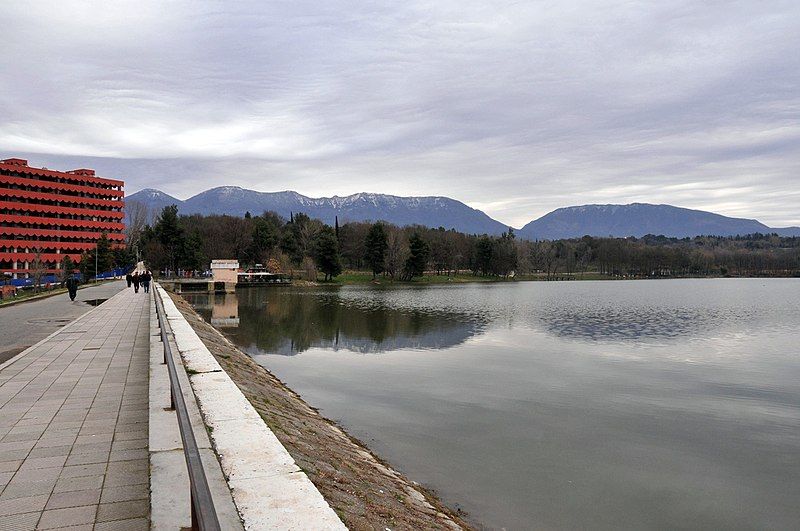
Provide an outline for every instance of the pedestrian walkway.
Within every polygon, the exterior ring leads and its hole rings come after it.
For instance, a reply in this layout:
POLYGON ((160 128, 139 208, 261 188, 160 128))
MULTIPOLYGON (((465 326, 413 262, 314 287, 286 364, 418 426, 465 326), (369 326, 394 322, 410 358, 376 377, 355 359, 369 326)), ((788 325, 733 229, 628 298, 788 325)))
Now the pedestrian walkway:
POLYGON ((148 414, 149 312, 148 295, 125 289, 107 301, 0 367, 0 531, 64 528, 78 530, 149 530, 148 414))

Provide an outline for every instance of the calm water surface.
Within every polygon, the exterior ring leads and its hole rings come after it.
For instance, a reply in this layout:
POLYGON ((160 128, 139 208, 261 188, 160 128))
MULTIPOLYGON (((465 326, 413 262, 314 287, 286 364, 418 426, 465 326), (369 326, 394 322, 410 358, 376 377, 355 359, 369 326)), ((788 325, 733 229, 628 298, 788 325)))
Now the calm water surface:
POLYGON ((466 285, 387 289, 368 287, 316 288, 252 288, 228 296, 191 295, 194 305, 246 352, 412 479, 434 488, 448 504, 464 509, 473 520, 489 528, 528 529, 659 529, 798 529, 800 521, 800 280, 728 279, 466 285))

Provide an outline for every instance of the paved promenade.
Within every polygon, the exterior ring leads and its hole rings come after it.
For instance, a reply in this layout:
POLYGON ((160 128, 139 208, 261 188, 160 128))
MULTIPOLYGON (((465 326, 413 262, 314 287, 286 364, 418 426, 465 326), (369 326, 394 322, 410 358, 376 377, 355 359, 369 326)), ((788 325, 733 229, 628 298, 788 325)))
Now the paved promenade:
POLYGON ((0 320, 3 324, 12 322, 15 326, 0 326, 0 363, 4 362, 20 352, 51 334, 66 324, 86 313, 93 308, 86 301, 110 298, 125 287, 125 281, 116 281, 83 287, 79 290, 75 301, 70 301, 66 293, 12 305, 0 307, 0 320))
POLYGON ((147 295, 125 289, 0 368, 0 530, 68 529, 81 530, 149 530, 148 415, 149 306, 147 295))

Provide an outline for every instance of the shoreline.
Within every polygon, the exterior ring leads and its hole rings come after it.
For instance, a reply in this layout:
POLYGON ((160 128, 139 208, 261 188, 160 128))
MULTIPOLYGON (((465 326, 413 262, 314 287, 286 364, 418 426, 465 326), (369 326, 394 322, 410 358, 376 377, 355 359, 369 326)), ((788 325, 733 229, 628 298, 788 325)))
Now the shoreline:
POLYGON ((545 282, 600 281, 666 280, 713 279, 735 279, 744 278, 757 279, 800 278, 796 275, 745 276, 725 275, 671 276, 614 276, 602 274, 596 272, 576 273, 561 273, 549 278, 543 274, 528 274, 505 278, 467 274, 447 275, 426 275, 410 280, 393 279, 386 276, 379 276, 373 280, 371 273, 360 271, 347 271, 329 281, 319 280, 314 281, 299 279, 292 279, 293 286, 335 286, 358 285, 389 286, 402 286, 409 287, 414 286, 483 283, 545 282))
POLYGON ((360 441, 348 434, 334 422, 324 417, 276 377, 235 346, 218 330, 205 321, 182 296, 169 292, 170 297, 206 346, 255 408, 288 451, 348 527, 356 530, 389 529, 475 529, 465 519, 465 515, 446 506, 432 491, 421 486, 395 470, 360 441))

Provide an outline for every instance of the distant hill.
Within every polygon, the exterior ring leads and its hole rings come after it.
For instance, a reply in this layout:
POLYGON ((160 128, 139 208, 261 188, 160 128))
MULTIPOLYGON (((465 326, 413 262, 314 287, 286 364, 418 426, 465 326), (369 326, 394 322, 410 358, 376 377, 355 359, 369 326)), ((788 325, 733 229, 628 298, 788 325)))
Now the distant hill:
MULTIPOLYGON (((138 203, 146 207, 150 212, 151 216, 162 211, 164 207, 174 204, 179 205, 183 203, 182 201, 165 193, 155 189, 147 188, 124 198, 127 205, 134 203, 138 203)), ((130 213, 130 208, 126 208, 126 215, 130 213)))
POLYGON ((520 237, 528 239, 550 239, 576 238, 586 235, 601 237, 626 237, 630 236, 639 237, 649 234, 682 238, 703 235, 730 236, 758 233, 778 233, 785 236, 800 235, 800 227, 792 227, 780 229, 771 228, 755 220, 728 217, 713 213, 665 205, 635 203, 626 205, 588 205, 560 208, 525 225, 518 233, 520 237))
MULTIPOLYGON (((183 201, 155 189, 145 189, 126 197, 126 204, 141 203, 154 215, 166 206, 176 203, 181 214, 224 214, 242 216, 247 212, 256 215, 271 210, 288 219, 290 213, 301 212, 332 225, 337 215, 340 222, 382 220, 402 226, 416 224, 434 228, 441 227, 467 233, 499 235, 507 230, 507 226, 457 200, 441 196, 423 197, 404 197, 371 193, 360 193, 343 197, 311 198, 292 191, 274 192, 261 192, 229 186, 207 190, 183 201)), ((714 213, 665 205, 635 203, 626 205, 586 205, 561 208, 529 223, 516 232, 518 237, 532 240, 545 239, 578 238, 587 235, 602 237, 639 237, 649 234, 683 238, 701 235, 731 236, 757 233, 777 233, 783 236, 800 236, 800 227, 772 228, 756 220, 727 217, 714 213)))
POLYGON ((177 204, 181 214, 225 214, 241 216, 248 212, 255 215, 271 210, 288 219, 291 213, 301 212, 332 225, 337 215, 341 224, 348 221, 373 221, 382 220, 402 226, 416 224, 435 228, 442 227, 468 233, 497 235, 507 230, 507 226, 491 218, 481 211, 472 208, 459 201, 445 197, 402 197, 382 194, 360 193, 344 197, 312 198, 290 191, 268 193, 228 186, 210 189, 183 201, 179 200, 157 190, 149 189, 142 190, 127 197, 126 202, 139 202, 155 212, 170 204, 177 204))

